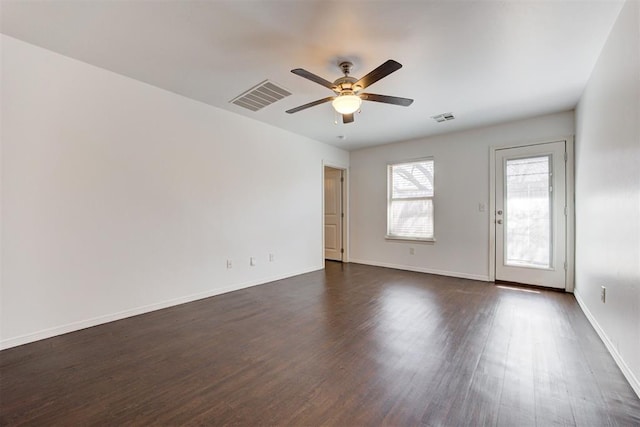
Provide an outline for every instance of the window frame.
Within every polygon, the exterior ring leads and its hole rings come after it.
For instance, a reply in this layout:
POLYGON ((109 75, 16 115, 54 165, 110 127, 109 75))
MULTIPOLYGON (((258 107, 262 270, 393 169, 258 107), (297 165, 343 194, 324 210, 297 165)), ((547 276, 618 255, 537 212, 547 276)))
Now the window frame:
POLYGON ((425 242, 427 243, 436 241, 435 234, 435 186, 435 160, 433 156, 425 157, 400 161, 387 162, 387 205, 386 230, 385 239, 389 240, 419 242, 425 242), (417 197, 411 198, 410 200, 430 200, 432 205, 432 228, 433 232, 431 237, 418 237, 390 234, 392 202, 395 200, 408 200, 407 198, 392 198, 393 186, 393 167, 396 166, 423 162, 432 162, 433 168, 433 196, 417 197))

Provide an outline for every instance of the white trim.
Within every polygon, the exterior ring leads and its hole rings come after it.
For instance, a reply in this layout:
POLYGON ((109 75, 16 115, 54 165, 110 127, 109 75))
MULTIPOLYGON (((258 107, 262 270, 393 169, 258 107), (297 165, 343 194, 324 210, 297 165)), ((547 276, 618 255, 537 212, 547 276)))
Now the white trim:
POLYGON ((495 238, 495 222, 496 218, 495 211, 495 153, 496 149, 491 145, 489 148, 489 203, 488 207, 489 213, 488 217, 489 221, 489 269, 488 273, 489 281, 495 282, 495 255, 496 251, 495 238))
POLYGON ((424 238, 406 237, 389 235, 385 235, 385 240, 398 241, 406 241, 420 243, 435 243, 437 239, 433 238, 424 238))
POLYGON ((606 334, 590 311, 578 292, 574 291, 574 295, 578 304, 604 344, 618 366, 621 370, 624 376, 636 394, 640 397, 640 381, 635 376, 606 334))
POLYGON ((394 166, 399 165, 416 163, 426 161, 434 161, 435 164, 435 160, 434 156, 423 156, 425 157, 411 158, 403 160, 393 160, 387 161, 386 165, 389 166, 394 166))
POLYGON ((566 216, 567 220, 566 227, 566 260, 567 264, 566 277, 566 292, 574 293, 575 285, 575 171, 574 136, 566 138, 566 148, 567 160, 565 165, 566 181, 566 203, 567 211, 566 216))
POLYGON ((342 192, 342 205, 344 216, 342 226, 342 244, 344 251, 342 254, 342 263, 349 263, 349 255, 350 250, 349 239, 349 221, 350 217, 349 212, 349 166, 337 164, 330 161, 322 160, 321 171, 321 237, 322 268, 325 268, 325 249, 324 244, 325 240, 324 229, 324 174, 325 166, 328 167, 340 170, 343 172, 342 192))
POLYGON ((242 289, 265 284, 291 277, 312 272, 322 269, 319 265, 314 267, 275 276, 263 279, 246 282, 206 291, 160 302, 142 306, 66 324, 11 338, 0 340, 0 350, 2 350, 72 332, 91 327, 119 320, 194 301, 231 292, 242 289))
POLYGON ((396 264, 373 261, 357 259, 351 259, 351 263, 361 264, 402 270, 416 272, 432 274, 451 277, 489 282, 489 277, 485 275, 480 275, 440 270, 413 266, 396 264))
POLYGON ((565 276, 565 292, 574 292, 575 244, 575 219, 574 150, 574 136, 562 136, 564 137, 551 138, 543 140, 496 146, 489 146, 489 276, 489 281, 495 281, 495 258, 496 254, 495 231, 495 155, 497 150, 547 144, 555 142, 564 141, 567 158, 565 166, 566 204, 567 208, 566 225, 566 252, 565 256, 567 265, 565 276))

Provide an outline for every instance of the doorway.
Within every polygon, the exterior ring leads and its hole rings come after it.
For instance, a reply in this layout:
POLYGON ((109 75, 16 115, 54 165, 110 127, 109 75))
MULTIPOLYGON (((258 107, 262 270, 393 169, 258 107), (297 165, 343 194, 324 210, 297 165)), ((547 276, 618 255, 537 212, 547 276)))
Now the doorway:
POLYGON ((512 147, 492 148, 492 208, 493 212, 491 229, 493 253, 493 280, 569 290, 568 271, 572 263, 569 258, 572 253, 569 235, 572 229, 569 225, 569 214, 572 210, 568 174, 567 140, 512 147))
POLYGON ((344 261, 344 251, 345 217, 344 213, 345 209, 344 170, 328 166, 324 166, 324 256, 326 260, 340 261, 344 261))

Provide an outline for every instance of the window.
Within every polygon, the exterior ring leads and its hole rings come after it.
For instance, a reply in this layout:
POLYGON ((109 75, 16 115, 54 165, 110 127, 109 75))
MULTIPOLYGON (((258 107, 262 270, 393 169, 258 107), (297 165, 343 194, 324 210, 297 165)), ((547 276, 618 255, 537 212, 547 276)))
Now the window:
POLYGON ((387 224, 387 238, 392 239, 423 240, 434 241, 434 208, 433 204, 434 190, 434 160, 430 158, 388 165, 388 201, 387 224))

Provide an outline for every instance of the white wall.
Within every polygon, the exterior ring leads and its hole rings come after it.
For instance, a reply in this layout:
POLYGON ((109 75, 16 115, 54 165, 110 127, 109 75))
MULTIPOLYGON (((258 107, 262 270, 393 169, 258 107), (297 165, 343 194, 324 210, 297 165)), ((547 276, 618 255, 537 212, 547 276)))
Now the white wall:
POLYGON ((594 69, 576 111, 576 282, 575 293, 584 310, 607 345, 635 390, 640 396, 640 127, 640 5, 638 1, 629 0, 623 8, 594 69), (607 289, 606 303, 600 302, 600 291, 603 284, 607 289))
POLYGON ((0 346, 8 347, 157 308, 308 271, 322 268, 322 161, 347 167, 349 153, 254 121, 10 38, 2 35, 2 265, 0 346), (249 268, 249 256, 257 257, 257 266, 249 268), (226 269, 226 259, 233 259, 233 269, 226 269), (269 253, 275 254, 275 263, 268 262, 269 253))
POLYGON ((489 147, 527 142, 572 135, 574 130, 573 112, 565 112, 495 126, 454 133, 418 140, 358 150, 351 153, 351 219, 351 261, 368 264, 482 280, 489 280, 489 147), (435 159, 435 236, 437 241, 433 244, 385 240, 386 226, 386 193, 387 185, 386 166, 388 162, 418 158, 432 155, 435 159), (479 211, 479 203, 484 203, 486 207, 484 213, 479 211), (410 255, 409 248, 414 248, 416 255, 410 255))

